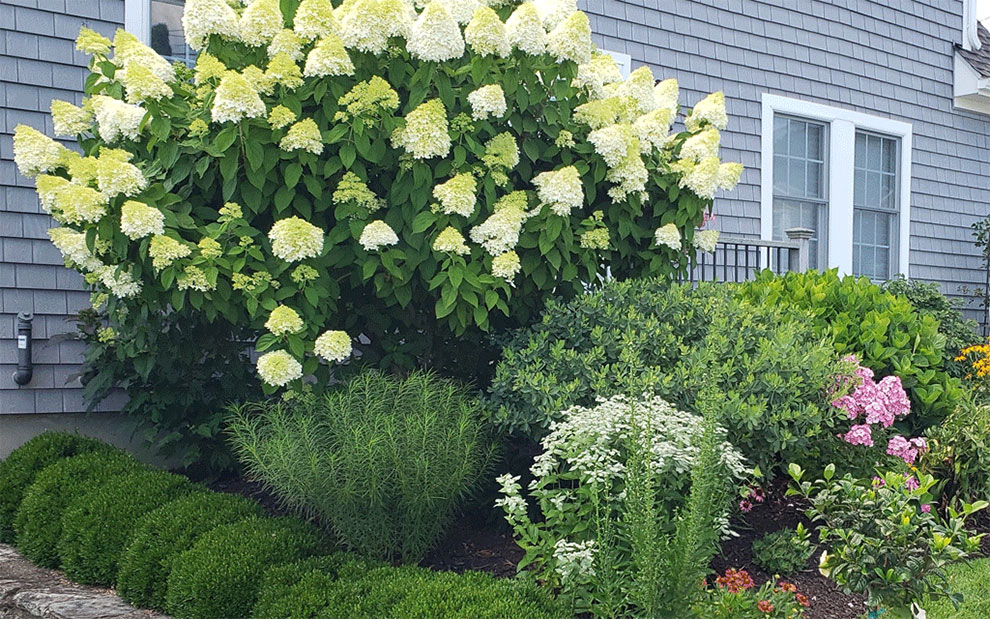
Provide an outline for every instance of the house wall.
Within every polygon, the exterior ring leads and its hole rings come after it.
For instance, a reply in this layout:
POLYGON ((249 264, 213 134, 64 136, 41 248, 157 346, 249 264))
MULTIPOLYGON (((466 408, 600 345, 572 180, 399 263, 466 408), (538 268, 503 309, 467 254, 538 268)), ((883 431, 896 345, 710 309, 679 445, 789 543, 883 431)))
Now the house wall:
MULTIPOLYGON (((48 240, 46 230, 53 225, 50 217, 41 211, 31 180, 19 175, 13 162, 12 135, 15 125, 26 124, 53 135, 48 108, 53 97, 80 103, 88 58, 74 50, 74 40, 83 25, 110 36, 124 20, 124 0, 0 0, 0 185, 0 416, 8 416, 0 419, 0 453, 9 447, 15 434, 14 418, 21 414, 48 413, 73 413, 85 410, 78 381, 66 382, 78 369, 83 347, 79 342, 50 340, 56 335, 74 331, 74 325, 66 317, 89 305, 89 294, 83 290, 81 276, 63 267, 61 255, 48 240), (34 375, 30 384, 20 389, 12 380, 17 354, 14 340, 15 316, 22 311, 34 312, 34 375)), ((60 427, 76 423, 67 417, 59 421, 60 427)), ((101 408, 113 411, 116 403, 107 401, 101 408)))
POLYGON ((761 97, 767 92, 912 123, 913 129, 910 241, 910 278, 940 282, 944 293, 964 297, 974 318, 979 317, 978 306, 965 289, 982 286, 985 278, 969 226, 990 213, 990 116, 953 109, 953 46, 962 41, 962 1, 956 0, 579 0, 579 7, 589 13, 596 42, 603 49, 630 54, 633 69, 647 63, 658 78, 674 77, 680 81, 682 105, 691 105, 711 91, 724 90, 730 122, 722 143, 724 159, 742 162, 746 168, 740 184, 733 192, 717 197, 715 210, 723 232, 756 237, 760 235, 761 97))

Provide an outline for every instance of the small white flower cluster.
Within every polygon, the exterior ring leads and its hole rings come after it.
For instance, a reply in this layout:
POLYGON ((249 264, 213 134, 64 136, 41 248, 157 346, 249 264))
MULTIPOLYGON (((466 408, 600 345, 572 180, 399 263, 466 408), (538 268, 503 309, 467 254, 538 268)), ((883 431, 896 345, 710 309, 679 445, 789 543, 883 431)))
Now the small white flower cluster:
POLYGON ((95 271, 103 266, 103 262, 92 253, 87 246, 85 233, 75 231, 69 228, 61 227, 48 229, 49 238, 62 255, 66 262, 76 266, 85 271, 95 271))
POLYGON ((164 214, 158 209, 134 200, 128 200, 121 206, 120 231, 132 240, 137 240, 150 235, 164 235, 164 214))
POLYGON ((98 125, 99 136, 106 142, 111 143, 123 138, 131 140, 137 140, 140 134, 140 126, 146 112, 142 107, 124 102, 105 95, 95 95, 89 100, 98 125))
POLYGON ((588 540, 581 542, 569 542, 565 539, 561 539, 556 542, 553 553, 555 564, 554 568, 564 583, 571 583, 595 576, 594 564, 595 554, 595 547, 594 540, 588 540))
POLYGON ((60 166, 67 149, 52 139, 35 129, 26 125, 17 125, 14 132, 13 145, 15 162, 21 174, 31 177, 51 171, 60 166))
POLYGON ((433 0, 425 8, 413 24, 407 43, 407 49, 412 56, 428 61, 441 62, 461 57, 464 53, 465 43, 459 26, 444 3, 437 0, 433 0))
POLYGON ((367 251, 376 251, 384 247, 398 244, 399 238, 391 227, 385 222, 381 220, 375 220, 365 226, 359 239, 360 245, 367 251))
POLYGON ((693 240, 693 245, 703 251, 710 253, 714 252, 719 238, 719 230, 700 230, 695 232, 693 240))
POLYGON ((284 350, 278 350, 261 355, 256 362, 256 368, 260 377, 266 384, 282 387, 289 383, 302 377, 302 365, 291 354, 284 350))
POLYGON ((581 208, 584 204, 584 194, 579 172, 575 166, 567 166, 555 171, 542 172, 533 178, 533 183, 537 188, 537 194, 542 204, 548 205, 553 213, 560 216, 567 216, 573 208, 581 208))
POLYGON ((223 74, 219 85, 216 90, 211 113, 212 120, 217 123, 228 122, 238 122, 242 119, 264 117, 267 113, 266 105, 261 99, 256 85, 252 83, 245 74, 234 71, 228 71, 223 74))
POLYGON ((306 118, 292 125, 286 134, 279 143, 279 147, 284 151, 303 150, 311 153, 315 155, 319 155, 323 152, 324 146, 319 128, 314 120, 310 118, 306 118))
POLYGON ((469 218, 474 212, 477 200, 476 194, 477 190, 477 181, 471 173, 465 172, 456 175, 444 183, 437 185, 433 188, 433 195, 439 202, 442 212, 449 215, 456 214, 469 218))
POLYGON ((341 362, 348 358, 352 353, 352 342, 350 337, 346 332, 337 330, 323 332, 316 340, 314 346, 314 354, 329 362, 341 362))
POLYGON ((470 93, 467 97, 472 109, 472 118, 475 120, 483 120, 491 116, 498 118, 502 117, 507 111, 507 106, 503 90, 500 85, 495 84, 484 86, 470 93))
POLYGON ((324 235, 321 229, 296 216, 292 216, 275 222, 268 234, 275 256, 287 262, 296 262, 308 258, 319 256, 323 249, 324 243, 324 235))
POLYGON ((682 239, 680 231, 674 223, 668 223, 656 230, 655 235, 655 239, 658 246, 665 246, 676 251, 682 251, 682 239))
POLYGON ((459 231, 449 225, 436 238, 432 246, 434 251, 459 255, 466 255, 470 254, 470 249, 467 245, 463 236, 459 231))
POLYGON ((500 19, 493 9, 487 6, 481 6, 474 11, 472 19, 465 29, 464 36, 466 42, 474 52, 483 56, 507 57, 511 52, 512 46, 508 39, 506 26, 500 19))
POLYGON ((405 148, 415 159, 427 159, 435 157, 446 157, 451 147, 451 142, 448 130, 449 126, 446 113, 446 109, 442 101, 438 99, 433 99, 421 104, 405 117, 406 123, 404 127, 396 128, 391 137, 393 146, 405 148))
POLYGON ((88 132, 92 129, 93 115, 91 110, 78 107, 69 102, 53 99, 50 106, 54 130, 57 135, 72 136, 88 132))
POLYGON ((493 258, 491 269, 493 275, 511 282, 515 276, 521 269, 521 263, 518 255, 514 250, 510 250, 493 258))
POLYGON ((518 242, 521 229, 523 224, 530 215, 526 210, 527 202, 526 192, 521 191, 515 191, 499 199, 496 203, 492 214, 482 223, 472 228, 469 235, 473 241, 480 244, 493 256, 498 256, 512 250, 518 242))
POLYGON ((129 298, 140 294, 142 287, 141 282, 136 280, 131 272, 118 266, 104 265, 93 271, 99 278, 100 283, 109 290, 111 294, 118 298, 123 299, 129 298))

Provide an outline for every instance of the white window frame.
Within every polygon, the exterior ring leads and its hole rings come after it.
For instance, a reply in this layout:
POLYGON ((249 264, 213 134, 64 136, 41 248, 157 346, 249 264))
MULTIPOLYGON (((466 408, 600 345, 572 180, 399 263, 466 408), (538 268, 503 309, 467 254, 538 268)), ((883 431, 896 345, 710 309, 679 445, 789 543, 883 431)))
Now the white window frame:
POLYGON ((133 34, 144 44, 150 44, 151 16, 151 4, 150 0, 125 0, 124 9, 124 29, 133 34))
POLYGON ((910 269, 911 182, 912 138, 912 124, 844 109, 772 94, 764 93, 762 98, 761 201, 761 239, 771 240, 773 228, 773 207, 774 115, 779 114, 829 123, 828 234, 828 268, 837 268, 840 274, 850 274, 853 270, 853 245, 855 136, 858 129, 900 139, 901 151, 899 173, 898 247, 896 271, 908 278, 910 269))
POLYGON ((602 49, 601 52, 610 55, 613 59, 618 67, 623 79, 627 78, 631 72, 631 57, 629 54, 602 49))

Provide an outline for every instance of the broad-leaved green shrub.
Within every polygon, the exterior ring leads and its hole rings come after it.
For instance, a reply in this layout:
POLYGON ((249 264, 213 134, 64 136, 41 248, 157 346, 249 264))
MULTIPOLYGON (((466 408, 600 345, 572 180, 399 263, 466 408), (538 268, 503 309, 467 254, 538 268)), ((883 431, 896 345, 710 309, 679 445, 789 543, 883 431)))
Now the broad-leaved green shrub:
POLYGON ((258 595, 264 573, 270 567, 295 561, 328 550, 328 539, 317 530, 299 519, 281 517, 277 518, 250 518, 231 524, 219 526, 201 536, 190 549, 181 554, 175 561, 168 579, 166 606, 168 613, 177 619, 214 619, 218 617, 249 617, 258 595))
POLYGON ((90 451, 101 449, 111 449, 108 445, 96 440, 63 432, 45 432, 33 438, 10 453, 6 459, 0 461, 0 543, 11 543, 15 540, 14 518, 26 490, 39 472, 51 464, 64 458, 90 451))
POLYGON ((824 272, 789 273, 781 277, 766 270, 753 281, 740 285, 741 296, 755 304, 776 307, 796 307, 813 314, 816 334, 830 338, 839 355, 855 354, 863 365, 873 370, 878 377, 896 374, 912 399, 911 431, 915 434, 925 427, 939 422, 953 410, 962 393, 960 382, 943 369, 946 338, 939 331, 939 323, 933 315, 916 311, 907 298, 886 292, 867 278, 839 277, 835 270, 824 272))
POLYGON ((120 596, 136 606, 164 611, 168 577, 175 561, 181 553, 190 548, 199 537, 217 526, 236 522, 249 517, 261 515, 261 508, 257 503, 239 496, 222 493, 202 491, 168 502, 137 520, 133 535, 120 560, 117 581, 117 591, 120 596))
POLYGON ((367 370, 321 397, 297 397, 291 402, 262 402, 233 407, 229 427, 233 448, 250 475, 261 481, 290 506, 323 520, 348 548, 370 558, 416 561, 429 549, 488 468, 496 446, 486 425, 481 402, 463 385, 419 370, 401 378, 367 370))
POLYGON ((145 467, 128 453, 115 449, 100 449, 56 462, 39 473, 25 494, 14 521, 17 548, 26 557, 39 566, 56 569, 61 564, 57 545, 62 534, 62 517, 67 508, 78 499, 97 487, 102 486, 145 467))
POLYGON ((534 459, 528 496, 539 510, 539 518, 530 517, 529 501, 522 495, 518 477, 508 473, 498 478, 504 496, 496 501, 515 533, 517 542, 526 553, 518 567, 560 592, 578 612, 605 617, 632 616, 678 616, 696 595, 727 524, 730 499, 745 472, 741 454, 726 440, 725 431, 717 425, 717 393, 709 387, 703 417, 676 410, 658 397, 640 402, 618 395, 590 408, 576 406, 566 410, 543 441, 543 452, 534 459))
POLYGON ((316 616, 322 619, 370 619, 384 617, 395 619, 411 619, 419 617, 470 617, 474 619, 502 619, 508 617, 523 617, 535 619, 548 619, 568 616, 548 594, 534 585, 510 580, 496 579, 486 574, 471 572, 460 574, 433 571, 418 567, 406 566, 397 568, 385 567, 374 569, 355 579, 342 578, 334 580, 317 572, 312 573, 292 589, 297 593, 329 591, 329 600, 323 612, 316 616))
POLYGON ((326 556, 311 557, 288 564, 272 567, 266 571, 261 589, 252 613, 252 619, 315 619, 321 616, 330 602, 333 586, 311 587, 310 574, 316 572, 320 574, 313 579, 352 580, 360 578, 368 571, 382 565, 378 563, 362 559, 350 553, 334 553, 326 556))
POLYGON ((939 424, 928 428, 926 435, 928 450, 921 453, 918 465, 920 469, 932 475, 943 484, 940 488, 943 503, 990 500, 990 405, 977 405, 965 399, 950 415, 939 424))
POLYGON ((119 561, 132 536, 135 527, 141 516, 178 497, 194 491, 195 486, 184 477, 156 470, 137 472, 110 480, 104 484, 96 484, 92 490, 74 501, 65 511, 62 518, 62 533, 57 544, 61 565, 67 576, 80 583, 110 586, 116 583, 119 561))
POLYGON ((753 561, 770 575, 788 576, 797 572, 804 570, 815 549, 810 539, 810 534, 801 522, 796 529, 787 527, 767 534, 755 540, 752 545, 753 561))
POLYGON ((980 339, 977 333, 978 325, 975 320, 965 318, 961 312, 962 301, 959 297, 949 298, 942 293, 938 283, 904 279, 903 277, 898 277, 883 284, 883 290, 907 298, 918 313, 934 317, 939 323, 938 331, 945 336, 945 345, 943 355, 943 364, 946 371, 954 377, 962 378, 969 372, 965 364, 954 360, 963 348, 977 343, 980 339))
POLYGON ((588 17, 570 4, 543 13, 530 3, 500 2, 494 8, 467 3, 349 0, 332 10, 328 0, 261 0, 244 7, 221 0, 191 0, 185 4, 184 33, 198 56, 195 69, 172 65, 129 33, 118 31, 113 41, 84 28, 76 46, 92 57, 84 107, 56 101, 52 119, 57 133, 80 138, 81 156, 23 124, 14 131, 15 160, 22 174, 35 177, 42 203, 63 226, 51 232, 54 243, 105 299, 121 357, 145 356, 127 327, 145 314, 194 315, 269 332, 259 340, 259 373, 271 389, 299 382, 305 373, 328 379, 319 360, 342 361, 360 343, 364 361, 410 368, 416 360, 457 371, 478 368, 480 332, 494 326, 524 324, 550 294, 577 294, 607 266, 620 278, 683 272, 697 247, 711 251, 718 232, 696 232, 718 189, 732 189, 743 170, 740 164, 721 164, 718 133, 728 124, 722 92, 705 98, 683 119, 686 131, 668 136, 679 111, 677 82, 656 83, 648 66, 623 77, 611 57, 594 49, 588 17))
POLYGON ((720 390, 721 422, 729 432, 731 442, 768 472, 779 466, 781 454, 804 457, 815 448, 815 440, 832 425, 836 415, 825 388, 833 383, 838 364, 830 345, 815 334, 802 313, 769 305, 750 304, 735 297, 731 285, 673 285, 662 279, 609 282, 599 290, 565 302, 549 301, 540 322, 515 334, 504 350, 489 392, 495 423, 505 430, 540 438, 558 413, 573 405, 592 406, 596 397, 651 391, 685 410, 699 411, 699 397, 707 384, 720 390))

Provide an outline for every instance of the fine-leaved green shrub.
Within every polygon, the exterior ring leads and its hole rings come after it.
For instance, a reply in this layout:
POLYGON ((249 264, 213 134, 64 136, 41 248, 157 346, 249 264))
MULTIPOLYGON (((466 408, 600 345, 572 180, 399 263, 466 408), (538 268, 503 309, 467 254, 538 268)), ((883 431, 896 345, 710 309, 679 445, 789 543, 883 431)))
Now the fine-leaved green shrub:
POLYGON ((251 615, 252 619, 314 619, 320 617, 331 600, 332 587, 312 587, 312 580, 337 579, 353 580, 361 577, 364 573, 382 565, 375 562, 365 560, 348 553, 334 553, 330 555, 311 557, 291 563, 270 568, 266 571, 259 595, 251 615), (319 576, 310 579, 312 572, 318 572, 319 576))
POLYGON ((539 438, 556 415, 572 405, 593 406, 596 397, 651 391, 685 410, 697 411, 703 387, 713 385, 720 393, 721 420, 734 444, 767 472, 778 466, 782 457, 804 455, 815 448, 815 439, 831 426, 836 414, 826 393, 838 368, 830 345, 814 333, 802 312, 772 305, 750 304, 735 297, 731 285, 675 286, 661 279, 606 283, 602 289, 567 302, 551 301, 540 322, 517 333, 505 348, 489 393, 495 421, 503 429, 539 438))
POLYGON ((136 606, 161 610, 165 609, 167 581, 174 562, 180 554, 192 546, 196 539, 219 525, 230 524, 249 517, 261 515, 261 507, 256 503, 239 496, 222 493, 203 491, 179 498, 163 505, 138 520, 131 540, 119 562, 117 589, 120 596, 136 606))
POLYGON ((937 423, 953 410, 962 393, 961 383, 942 368, 946 337, 939 332, 939 324, 934 316, 916 310, 907 299, 885 291, 865 277, 857 278, 850 276, 840 278, 834 269, 823 273, 815 271, 778 276, 768 271, 761 273, 756 280, 741 285, 739 289, 742 296, 756 304, 777 307, 793 306, 809 312, 814 316, 815 331, 822 336, 829 336, 839 355, 854 354, 879 377, 890 375, 899 376, 912 401, 911 433, 916 434, 925 427, 937 423))
POLYGON ((128 453, 114 449, 82 454, 56 462, 39 473, 27 491, 15 518, 16 544, 20 552, 36 564, 48 568, 60 567, 58 542, 62 534, 62 519, 64 511, 76 500, 96 487, 105 485, 123 476, 145 468, 128 453))
POLYGON ((523 617, 535 619, 548 619, 567 616, 549 596, 534 585, 508 580, 497 580, 486 574, 470 572, 462 574, 432 572, 426 569, 408 566, 399 568, 383 567, 369 571, 359 578, 352 580, 342 578, 334 581, 318 573, 312 573, 293 589, 318 591, 329 589, 329 599, 324 611, 317 616, 321 619, 370 619, 384 617, 392 619, 407 619, 431 617, 447 617, 481 619, 503 619, 509 617, 523 617))
POLYGON ((141 516, 174 499, 195 490, 195 486, 184 477, 156 470, 136 472, 101 483, 94 484, 92 490, 74 501, 64 512, 62 518, 62 533, 57 545, 63 571, 71 578, 81 583, 111 586, 116 582, 119 561, 124 550, 130 542, 134 528, 141 516))
POLYGON ((63 432, 46 432, 33 438, 12 452, 7 458, 0 462, 0 543, 12 543, 15 538, 13 523, 18 508, 23 498, 24 493, 35 477, 41 470, 58 460, 78 454, 99 449, 108 450, 111 446, 96 440, 63 432))
POLYGON ((945 346, 943 356, 943 366, 948 373, 958 378, 965 376, 968 370, 965 364, 954 360, 963 348, 977 343, 980 339, 977 333, 978 325, 975 320, 965 319, 961 313, 962 301, 958 298, 950 298, 942 294, 938 283, 909 280, 899 276, 883 284, 884 290, 907 298, 918 313, 934 317, 939 323, 938 331, 945 336, 945 346))
POLYGON ((328 550, 328 539, 307 523, 293 518, 249 518, 232 524, 222 525, 202 535, 192 546, 175 560, 167 583, 166 610, 177 619, 215 619, 219 617, 248 617, 256 601, 264 573, 270 567, 295 561, 328 550))
POLYGON ((402 378, 368 370, 322 397, 302 397, 291 403, 256 403, 233 408, 229 429, 235 452, 250 474, 263 482, 288 504, 327 523, 345 544, 368 558, 418 560, 430 547, 489 465, 496 446, 484 423, 481 402, 458 383, 419 371, 402 378))
POLYGON ((785 528, 769 533, 754 541, 752 547, 754 563, 759 566, 770 575, 788 576, 805 568, 815 549, 811 542, 809 533, 803 525, 799 524, 797 529, 785 528))

